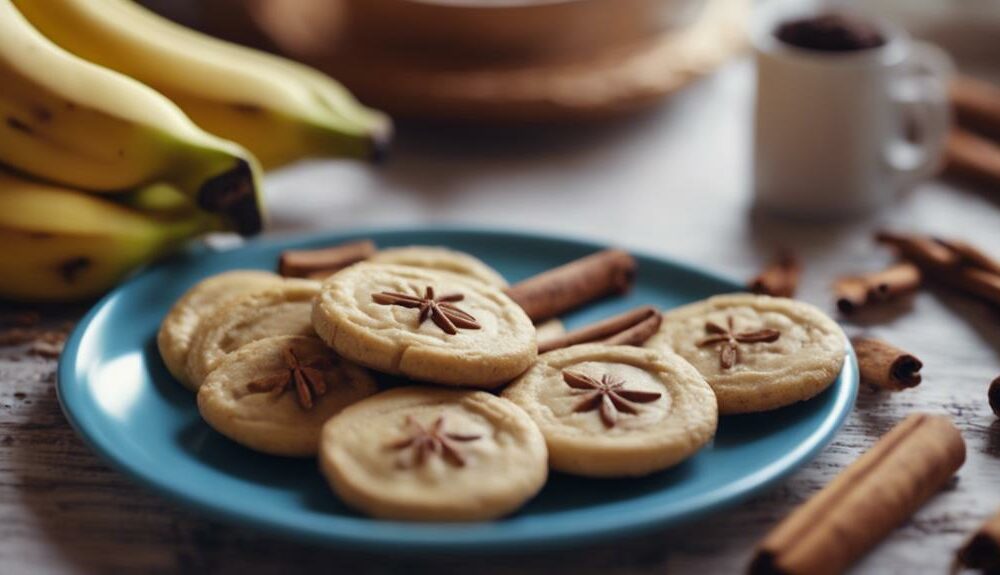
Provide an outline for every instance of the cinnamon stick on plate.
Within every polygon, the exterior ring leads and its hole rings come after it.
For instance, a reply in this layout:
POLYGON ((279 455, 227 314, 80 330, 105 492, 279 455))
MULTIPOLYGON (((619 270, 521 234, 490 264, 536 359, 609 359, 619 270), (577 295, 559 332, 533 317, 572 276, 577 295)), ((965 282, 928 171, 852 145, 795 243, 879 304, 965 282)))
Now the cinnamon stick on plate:
POLYGON ((957 568, 973 569, 990 574, 1000 572, 1000 512, 998 512, 974 533, 957 553, 955 563, 957 568))
POLYGON ((653 335, 659 328, 662 318, 660 312, 654 306, 642 306, 582 328, 570 331, 558 337, 542 341, 538 344, 538 352, 542 353, 584 343, 599 342, 611 345, 641 345, 653 335))
POLYGON ((914 414, 902 421, 816 495, 795 510, 760 542, 750 567, 750 574, 827 575, 841 573, 884 538, 946 484, 965 460, 965 444, 958 430, 946 416, 914 414))
POLYGON ((860 375, 862 383, 892 391, 898 391, 914 387, 920 384, 922 379, 919 372, 923 365, 921 361, 914 356, 886 342, 875 339, 856 337, 851 340, 858 360, 860 375))
POLYGON ((751 292, 778 297, 793 297, 797 289, 801 272, 801 263, 797 257, 790 253, 784 251, 758 275, 750 280, 748 287, 751 292))
POLYGON ((521 306, 534 323, 555 317, 591 301, 610 295, 626 293, 631 286, 634 279, 637 264, 633 257, 623 250, 609 249, 579 259, 529 278, 507 288, 505 293, 521 306))
POLYGON ((844 277, 835 282, 834 289, 838 309, 845 315, 867 306, 892 300, 915 291, 919 288, 921 281, 921 274, 919 268, 911 263, 905 262, 893 265, 883 270, 859 276, 844 277))
POLYGON ((344 268, 374 255, 376 251, 376 245, 371 240, 364 240, 311 250, 287 250, 282 252, 279 259, 278 271, 281 276, 321 279, 344 268))

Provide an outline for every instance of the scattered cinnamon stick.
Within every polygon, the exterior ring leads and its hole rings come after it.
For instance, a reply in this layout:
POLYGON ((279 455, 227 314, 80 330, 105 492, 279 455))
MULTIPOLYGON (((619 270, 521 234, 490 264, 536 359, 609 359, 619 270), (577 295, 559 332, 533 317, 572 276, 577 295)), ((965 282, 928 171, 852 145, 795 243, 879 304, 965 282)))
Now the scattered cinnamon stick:
POLYGON ((591 301, 610 295, 625 293, 630 288, 634 278, 637 264, 633 257, 623 250, 611 249, 601 251, 529 278, 507 288, 505 293, 522 307, 532 321, 537 322, 557 316, 591 301))
POLYGON ((923 365, 921 361, 914 356, 884 341, 875 339, 855 337, 852 342, 857 358, 862 383, 891 391, 898 391, 914 387, 921 383, 922 378, 919 372, 923 365))
POLYGON ((660 312, 654 306, 642 306, 579 329, 570 331, 558 337, 542 341, 538 346, 538 352, 542 353, 583 343, 600 342, 612 345, 640 345, 650 338, 658 330, 662 320, 660 312))
POLYGON ((788 252, 783 252, 757 276, 750 280, 748 287, 751 292, 778 297, 793 297, 797 289, 801 272, 801 262, 795 255, 788 252))
MULTIPOLYGON (((978 570, 981 572, 990 574, 1000 572, 1000 511, 978 529, 959 550, 956 555, 955 567, 978 570)), ((957 572, 958 568, 952 571, 957 572)))
POLYGON ((958 256, 960 265, 981 269, 995 274, 1000 275, 1000 261, 987 254, 978 248, 966 242, 952 239, 934 238, 936 242, 946 247, 958 256))
POLYGON ((841 573, 909 517, 928 499, 945 485, 965 460, 965 444, 958 430, 946 416, 915 414, 908 417, 889 432, 821 491, 787 517, 759 544, 749 570, 751 574, 823 575, 841 573))
POLYGON ((835 282, 834 289, 838 309, 845 314, 849 314, 860 308, 892 300, 917 290, 921 283, 921 276, 920 269, 912 263, 905 262, 893 265, 883 270, 859 276, 844 277, 835 282))
POLYGON ((991 136, 1000 140, 1000 86, 975 78, 963 75, 957 75, 952 81, 950 87, 950 97, 957 122, 964 126, 991 136))
POLYGON ((945 173, 954 177, 983 185, 991 192, 996 193, 1000 192, 1000 143, 961 128, 952 128, 946 140, 945 147, 945 173))
POLYGON ((930 237, 916 234, 904 234, 883 230, 877 232, 875 238, 877 242, 894 247, 904 259, 910 260, 922 268, 928 269, 952 267, 959 263, 959 257, 939 242, 930 237))
POLYGON ((278 269, 281 276, 321 279, 348 266, 368 258, 376 252, 376 245, 371 240, 363 240, 329 247, 311 250, 286 250, 280 254, 278 269))
POLYGON ((989 404, 994 413, 998 417, 1000 417, 1000 376, 999 376, 993 380, 988 390, 988 396, 989 404))
POLYGON ((912 234, 902 234, 883 231, 876 235, 877 241, 895 248, 903 258, 912 262, 920 268, 925 278, 950 286, 962 292, 983 300, 996 306, 1000 306, 1000 274, 990 271, 990 262, 996 261, 978 250, 979 256, 975 256, 966 248, 957 251, 951 248, 947 240, 941 241, 929 237, 912 234))

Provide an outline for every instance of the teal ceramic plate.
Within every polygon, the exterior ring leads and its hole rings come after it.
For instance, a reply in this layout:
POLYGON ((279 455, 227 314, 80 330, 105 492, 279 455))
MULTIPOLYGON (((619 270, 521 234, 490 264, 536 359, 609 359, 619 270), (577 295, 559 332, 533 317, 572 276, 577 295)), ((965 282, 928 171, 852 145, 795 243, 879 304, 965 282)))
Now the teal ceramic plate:
MULTIPOLYGON (((214 517, 295 538, 382 551, 500 551, 585 543, 592 539, 635 534, 654 527, 676 524, 731 506, 772 485, 809 460, 832 438, 853 405, 858 385, 857 364, 849 349, 846 366, 834 386, 811 401, 764 415, 723 417, 714 443, 676 468, 640 479, 592 480, 553 474, 542 492, 514 516, 494 522, 460 525, 407 523, 368 519, 349 510, 329 490, 314 461, 281 459, 250 452, 214 432, 199 418, 194 396, 172 379, 159 358, 154 337, 160 322, 175 299, 200 279, 233 268, 274 269, 278 253, 286 248, 319 246, 359 238, 373 238, 381 247, 410 244, 442 245, 473 253, 514 281, 605 247, 584 241, 522 233, 449 229, 366 231, 277 240, 263 239, 224 253, 203 250, 178 257, 146 271, 109 294, 86 315, 68 341, 59 367, 59 397, 68 419, 90 446, 117 468, 170 499, 214 517)), ((653 256, 638 255, 640 266, 636 286, 627 297, 602 302, 566 318, 570 327, 599 319, 639 304, 652 304, 667 309, 715 294, 739 289, 739 285, 694 268, 653 256)))

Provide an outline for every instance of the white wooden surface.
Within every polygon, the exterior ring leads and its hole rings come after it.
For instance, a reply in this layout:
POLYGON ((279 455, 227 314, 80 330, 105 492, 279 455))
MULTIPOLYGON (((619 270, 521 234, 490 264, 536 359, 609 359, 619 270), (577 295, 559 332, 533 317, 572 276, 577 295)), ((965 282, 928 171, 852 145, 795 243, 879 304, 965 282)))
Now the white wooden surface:
MULTIPOLYGON (((59 411, 53 389, 53 362, 26 357, 16 350, 0 350, 0 573, 214 572, 223 573, 389 572, 548 573, 734 573, 744 570, 755 542, 793 507, 813 494, 899 420, 913 411, 945 412, 956 420, 968 444, 968 459, 954 486, 937 497, 857 566, 856 573, 944 573, 963 536, 1000 507, 1000 425, 986 404, 986 385, 1000 373, 1000 313, 944 292, 928 291, 880 316, 844 325, 849 331, 873 333, 917 354, 925 363, 923 385, 895 395, 862 391, 855 411, 829 448, 778 488, 744 505, 683 529, 551 555, 480 558, 443 557, 413 561, 335 551, 283 541, 201 519, 130 483, 82 446, 59 411)), ((498 131, 403 126, 393 160, 379 172, 346 163, 316 162, 277 172, 267 182, 277 233, 377 225, 479 224, 579 235, 678 258, 739 278, 750 276, 779 245, 796 249, 807 262, 801 298, 833 311, 828 285, 837 274, 873 269, 889 261, 890 254, 873 246, 870 231, 882 225, 965 238, 996 253, 1000 250, 1000 199, 933 181, 905 196, 889 211, 872 219, 823 225, 790 223, 750 213, 748 188, 751 67, 743 60, 685 92, 659 110, 613 125, 566 130, 498 131)), ((52 312, 72 317, 79 309, 52 312)))

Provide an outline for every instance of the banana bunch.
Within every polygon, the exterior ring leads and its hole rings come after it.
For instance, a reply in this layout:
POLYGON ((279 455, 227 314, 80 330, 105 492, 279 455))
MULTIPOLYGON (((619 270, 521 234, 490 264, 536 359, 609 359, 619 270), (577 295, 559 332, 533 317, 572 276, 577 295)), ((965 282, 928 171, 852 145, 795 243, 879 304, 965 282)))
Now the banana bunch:
POLYGON ((234 230, 247 236, 263 228, 260 180, 261 163, 268 168, 309 156, 377 157, 391 136, 391 124, 385 116, 362 106, 337 82, 305 66, 207 37, 167 21, 126 0, 0 0, 0 167, 0 220, 0 236, 9 248, 0 262, 0 298, 27 300, 71 300, 95 296, 121 280, 132 269, 209 230, 234 230))
POLYGON ((139 189, 123 197, 109 197, 87 194, 60 185, 44 183, 0 170, 0 242, 5 247, 0 269, 0 292, 4 297, 25 301, 64 301, 96 296, 124 278, 133 268, 169 250, 174 249, 193 236, 219 227, 218 219, 168 196, 183 197, 179 191, 161 183, 139 189))
POLYGON ((85 59, 141 81, 174 101, 196 124, 214 134, 245 146, 269 169, 312 154, 369 158, 381 156, 391 134, 391 124, 384 115, 362 107, 343 87, 317 71, 285 59, 215 39, 162 18, 130 0, 15 0, 15 4, 32 25, 61 47, 85 59))

